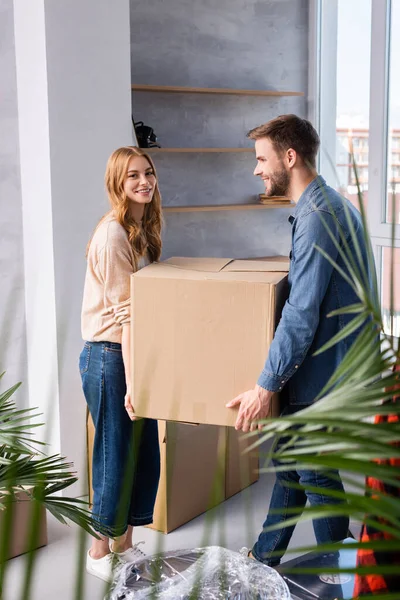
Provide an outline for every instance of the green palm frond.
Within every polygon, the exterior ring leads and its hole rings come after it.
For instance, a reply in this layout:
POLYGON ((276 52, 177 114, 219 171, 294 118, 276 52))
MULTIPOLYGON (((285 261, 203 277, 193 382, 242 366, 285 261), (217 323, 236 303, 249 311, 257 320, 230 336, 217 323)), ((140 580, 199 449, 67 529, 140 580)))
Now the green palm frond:
MULTIPOLYGON (((33 430, 41 426, 43 424, 30 421, 40 416, 35 408, 31 408, 18 410, 11 398, 14 393, 19 389, 21 382, 0 394, 0 446, 9 453, 13 452, 27 454, 33 454, 38 453, 34 446, 44 446, 43 443, 32 438, 33 430)), ((0 455, 4 456, 3 451, 0 455)))
POLYGON ((33 499, 46 507, 61 523, 74 522, 92 535, 97 535, 94 530, 88 503, 81 500, 58 495, 78 480, 77 476, 73 469, 73 464, 60 455, 47 456, 44 452, 46 445, 33 437, 34 430, 43 424, 31 420, 40 416, 36 409, 17 409, 15 403, 11 398, 21 385, 17 384, 0 394, 0 510, 4 510, 10 506, 10 502, 17 501, 21 490, 25 490, 33 499))

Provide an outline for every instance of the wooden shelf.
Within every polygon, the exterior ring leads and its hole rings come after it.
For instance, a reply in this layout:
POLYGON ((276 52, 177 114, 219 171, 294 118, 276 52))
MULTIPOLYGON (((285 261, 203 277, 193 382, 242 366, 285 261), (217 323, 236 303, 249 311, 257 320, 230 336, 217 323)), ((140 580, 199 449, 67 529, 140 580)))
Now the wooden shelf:
POLYGON ((250 153, 250 152, 254 153, 254 148, 249 148, 245 147, 243 148, 144 148, 144 150, 153 153, 250 153))
POLYGON ((162 86, 148 85, 132 84, 132 90, 142 92, 152 92, 175 93, 186 93, 209 94, 241 95, 254 96, 269 96, 274 97, 289 96, 304 96, 304 92, 302 92, 267 90, 248 90, 240 89, 218 88, 183 87, 179 86, 162 86))
POLYGON ((274 204, 262 205, 264 204, 248 204, 226 205, 211 205, 189 206, 163 206, 163 212, 167 213, 182 212, 207 212, 222 211, 245 210, 258 210, 288 207, 295 207, 294 203, 290 203, 277 200, 274 204))

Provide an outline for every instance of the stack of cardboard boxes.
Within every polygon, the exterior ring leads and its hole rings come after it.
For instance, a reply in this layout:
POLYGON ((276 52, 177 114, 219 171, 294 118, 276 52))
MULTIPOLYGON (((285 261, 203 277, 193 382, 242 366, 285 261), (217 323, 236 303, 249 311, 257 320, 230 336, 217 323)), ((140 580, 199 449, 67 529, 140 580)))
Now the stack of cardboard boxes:
MULTIPOLYGON (((227 499, 251 484, 258 480, 258 451, 254 451, 244 454, 248 441, 232 428, 159 421, 159 437, 161 457, 161 470, 159 487, 155 506, 153 523, 150 527, 164 533, 168 533, 227 499)), ((90 500, 92 499, 91 468, 94 429, 90 414, 88 420, 88 441, 90 500)))
MULTIPOLYGON (((188 258, 173 258, 161 263, 153 263, 132 276, 132 313, 135 317, 132 322, 132 391, 137 416, 158 419, 161 453, 161 477, 155 510, 154 528, 164 532, 169 532, 256 481, 258 477, 258 456, 256 451, 243 452, 253 442, 234 430, 237 410, 226 408, 226 403, 242 392, 253 388, 262 369, 287 295, 288 259, 243 260, 188 258)), ((88 423, 89 455, 92 446, 93 425, 88 423)), ((278 414, 278 401, 275 397, 271 415, 278 414)))

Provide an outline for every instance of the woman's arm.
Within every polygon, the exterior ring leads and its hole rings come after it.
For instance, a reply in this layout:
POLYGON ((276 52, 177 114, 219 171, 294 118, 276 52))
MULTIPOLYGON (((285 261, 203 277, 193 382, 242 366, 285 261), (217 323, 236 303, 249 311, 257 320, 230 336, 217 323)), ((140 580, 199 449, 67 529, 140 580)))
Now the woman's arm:
POLYGON ((121 343, 125 374, 126 386, 126 393, 124 401, 124 405, 131 420, 135 420, 134 414, 133 403, 131 399, 130 348, 130 334, 131 330, 130 321, 131 317, 130 312, 130 277, 133 272, 132 262, 128 251, 119 244, 109 244, 104 247, 99 256, 98 266, 100 275, 104 283, 104 289, 105 307, 113 314, 115 322, 118 328, 122 327, 121 343))
POLYGON ((130 339, 131 327, 130 323, 125 323, 122 327, 122 353, 124 365, 125 372, 126 386, 126 392, 124 404, 127 412, 129 416, 132 421, 137 420, 139 417, 134 416, 134 410, 133 401, 131 395, 131 362, 130 339))

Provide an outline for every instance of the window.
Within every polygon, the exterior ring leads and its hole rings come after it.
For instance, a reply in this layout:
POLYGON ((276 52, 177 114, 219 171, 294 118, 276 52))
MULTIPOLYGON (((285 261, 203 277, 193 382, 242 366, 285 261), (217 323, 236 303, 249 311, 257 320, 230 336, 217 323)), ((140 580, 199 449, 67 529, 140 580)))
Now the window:
MULTIPOLYGON (((368 201, 368 171, 363 166, 368 164, 369 120, 370 55, 371 51, 371 0, 338 0, 337 24, 336 109, 336 146, 340 144, 340 127, 347 127, 348 143, 348 152, 353 152, 357 167, 359 180, 363 190, 365 202, 368 201), (357 13, 357 20, 353 18, 357 13)), ((338 178, 335 187, 354 204, 358 207, 358 198, 354 170, 352 166, 352 156, 348 153, 347 160, 348 166, 346 182, 342 173, 338 178)), ((337 168, 346 161, 339 160, 337 164, 337 168)), ((322 0, 322 10, 326 3, 322 0)))
POLYGON ((356 164, 361 165, 365 162, 365 155, 361 153, 354 154, 354 159, 356 163, 356 164))
POLYGON ((386 334, 392 334, 397 337, 400 337, 400 248, 393 248, 383 247, 381 250, 381 265, 382 279, 381 283, 382 293, 382 308, 386 334), (393 322, 391 322, 390 313, 391 297, 393 293, 393 322), (393 273, 391 271, 392 252, 393 250, 393 273), (391 294, 391 281, 393 281, 393 289, 391 294))
POLYGON ((400 0, 391 0, 390 7, 389 46, 389 54, 388 58, 389 66, 389 87, 388 110, 388 170, 386 212, 385 219, 387 223, 400 223, 398 211, 393 212, 393 207, 394 201, 399 202, 400 198, 393 198, 393 194, 398 195, 398 191, 395 185, 398 175, 398 171, 393 165, 394 162, 398 162, 398 154, 392 154, 393 140, 396 134, 396 130, 400 129, 400 81, 399 77, 400 67, 400 37, 398 33, 400 25, 400 0))
POLYGON ((356 182, 353 170, 350 166, 352 150, 358 167, 358 176, 366 207, 379 280, 381 284, 381 297, 386 331, 392 325, 395 336, 400 336, 400 79, 400 35, 400 0, 337 0, 333 3, 322 0, 311 0, 311 6, 318 6, 320 27, 317 83, 313 82, 313 88, 319 90, 318 121, 321 140, 321 156, 325 152, 336 159, 336 171, 333 175, 327 167, 327 162, 320 158, 320 170, 330 184, 334 186, 354 204, 358 205, 356 182), (391 271, 390 264, 392 253, 395 261, 396 278, 394 284, 394 322, 389 324, 391 271), (332 81, 331 73, 336 71, 336 80, 332 81), (395 251, 391 249, 393 231, 395 251), (330 100, 332 96, 337 99, 335 105, 330 100), (336 130, 336 137, 331 134, 336 130))
POLYGON ((393 151, 392 156, 392 164, 400 163, 400 155, 398 153, 394 153, 393 151))

